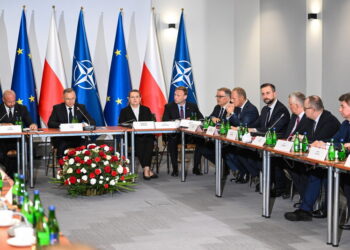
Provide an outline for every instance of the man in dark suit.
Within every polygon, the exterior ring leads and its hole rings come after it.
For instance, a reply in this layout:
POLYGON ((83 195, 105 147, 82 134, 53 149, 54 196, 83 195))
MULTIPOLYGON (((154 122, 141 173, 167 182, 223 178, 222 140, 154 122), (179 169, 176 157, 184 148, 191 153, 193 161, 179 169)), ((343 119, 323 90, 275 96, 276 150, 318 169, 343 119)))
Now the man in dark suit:
MULTIPOLYGON (((333 137, 338 130, 340 126, 340 124, 336 117, 335 117, 328 111, 324 109, 323 102, 319 96, 309 96, 304 103, 304 108, 306 116, 314 121, 313 127, 310 133, 310 141, 321 140, 327 140, 333 137)), ((326 178, 326 173, 324 169, 317 168, 312 170, 308 171, 308 178, 304 193, 302 194, 303 199, 301 203, 300 208, 292 212, 288 212, 284 215, 286 219, 292 221, 308 221, 312 220, 312 213, 314 204, 319 196, 322 184, 326 178)), ((325 217, 324 212, 318 211, 315 215, 316 218, 325 217)))
MULTIPOLYGON (((305 167, 304 164, 293 161, 289 161, 278 157, 276 158, 272 158, 272 164, 274 176, 273 180, 275 185, 274 184, 274 189, 271 190, 271 196, 276 197, 283 196, 283 198, 289 198, 288 181, 283 170, 283 169, 287 170, 292 177, 294 185, 295 185, 298 192, 302 195, 305 185, 302 185, 302 183, 306 183, 307 178, 306 177, 305 167), (293 166, 293 170, 292 170, 287 166, 293 166)), ((289 108, 292 114, 290 121, 288 124, 285 134, 281 138, 288 140, 292 139, 295 133, 302 135, 306 132, 307 137, 313 127, 313 120, 312 120, 305 116, 304 107, 305 95, 300 92, 294 92, 289 95, 288 101, 289 103, 289 108)))
MULTIPOLYGON (((64 102, 60 104, 55 105, 52 112, 48 122, 48 128, 59 128, 60 124, 64 123, 81 122, 85 122, 91 125, 96 125, 95 121, 89 114, 86 109, 84 105, 76 103, 76 96, 75 92, 72 88, 68 88, 63 91, 63 96, 64 102)), ((80 137, 62 137, 60 138, 52 138, 52 141, 55 148, 57 148, 57 157, 62 157, 64 153, 65 149, 72 147, 78 147, 86 142, 80 137)))
MULTIPOLYGON (((265 83, 260 86, 261 96, 263 100, 266 105, 262 109, 260 115, 257 120, 250 125, 249 133, 250 132, 265 134, 268 129, 274 128, 278 135, 284 134, 290 119, 289 111, 277 98, 276 88, 273 84, 269 83, 265 83)), ((242 156, 237 157, 238 161, 247 168, 251 176, 256 180, 262 167, 262 162, 260 157, 255 152, 251 151, 249 156, 240 157, 242 156)), ((255 190, 258 191, 258 189, 255 190)))
MULTIPOLYGON (((203 116, 199 110, 197 105, 186 101, 188 93, 188 91, 186 87, 181 86, 176 88, 174 95, 174 102, 165 105, 162 121, 171 121, 181 119, 189 119, 192 114, 196 115, 198 119, 203 119, 203 116)), ((168 142, 168 149, 170 154, 173 170, 171 176, 178 176, 178 164, 177 160, 178 154, 177 146, 181 140, 179 135, 175 134, 174 135, 170 134, 167 138, 168 142)), ((194 162, 200 162, 201 155, 199 154, 197 146, 194 153, 194 162)), ((199 175, 201 174, 200 169, 194 165, 193 172, 194 174, 199 175)))
MULTIPOLYGON (((3 99, 2 97, 3 102, 0 106, 0 121, 1 125, 13 125, 17 121, 22 120, 24 127, 28 127, 32 130, 37 130, 37 125, 33 123, 29 113, 26 106, 16 103, 16 95, 14 91, 10 90, 5 90, 3 94, 3 99)), ((13 177, 13 173, 17 170, 16 161, 15 157, 17 153, 16 150, 16 139, 3 139, 0 143, 0 160, 4 165, 9 176, 13 177)))
MULTIPOLYGON (((237 87, 232 90, 231 95, 231 104, 228 105, 226 109, 227 113, 226 119, 230 121, 231 129, 237 130, 237 127, 241 125, 246 126, 244 125, 250 126, 258 118, 259 114, 257 109, 247 98, 244 88, 237 87)), ((230 146, 225 149, 224 157, 226 165, 234 172, 238 171, 238 175, 235 179, 237 183, 245 183, 249 180, 248 175, 249 173, 245 167, 236 161, 237 154, 242 155, 246 153, 246 150, 237 148, 237 147, 230 146)))

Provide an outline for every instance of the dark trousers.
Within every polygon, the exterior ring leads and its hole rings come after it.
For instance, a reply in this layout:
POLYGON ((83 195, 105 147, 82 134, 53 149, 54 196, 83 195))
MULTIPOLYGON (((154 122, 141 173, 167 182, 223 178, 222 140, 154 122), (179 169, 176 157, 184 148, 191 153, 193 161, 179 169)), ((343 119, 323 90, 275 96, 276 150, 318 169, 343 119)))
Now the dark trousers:
POLYGON ((154 136, 152 135, 136 135, 135 138, 135 153, 139 160, 142 167, 143 168, 146 166, 150 167, 152 162, 152 157, 154 145, 154 136))
POLYGON ((237 160, 242 167, 243 168, 244 168, 249 172, 252 177, 256 177, 259 176, 259 173, 262 169, 262 161, 261 159, 255 151, 248 150, 244 150, 241 154, 237 155, 237 160))
POLYGON ((61 137, 59 138, 52 138, 52 142, 53 146, 57 149, 57 158, 62 158, 64 155, 64 151, 69 148, 73 148, 81 146, 86 144, 87 143, 86 139, 84 139, 80 137, 61 137))
POLYGON ((13 178, 15 172, 16 174, 17 170, 17 157, 16 155, 12 156, 8 156, 7 153, 8 151, 17 149, 17 145, 16 144, 17 140, 15 139, 5 139, 0 141, 0 162, 4 165, 5 169, 5 171, 9 177, 13 178))
POLYGON ((299 194, 300 195, 300 199, 303 200, 303 198, 308 181, 308 172, 307 174, 308 167, 306 164, 299 162, 292 161, 291 164, 292 168, 287 168, 287 170, 291 176, 293 183, 294 186, 296 190, 299 194))
POLYGON ((350 212, 350 174, 348 173, 342 173, 341 176, 341 184, 343 188, 344 194, 346 198, 347 202, 348 211, 350 212))

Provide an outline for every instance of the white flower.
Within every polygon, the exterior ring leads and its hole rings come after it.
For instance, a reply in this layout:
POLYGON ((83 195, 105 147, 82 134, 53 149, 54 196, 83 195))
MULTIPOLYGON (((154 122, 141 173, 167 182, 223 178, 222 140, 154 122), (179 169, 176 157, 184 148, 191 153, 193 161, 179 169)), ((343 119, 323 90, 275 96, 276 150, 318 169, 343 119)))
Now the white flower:
POLYGON ((94 178, 93 177, 90 181, 91 186, 92 185, 96 184, 96 179, 94 178))
POLYGON ((81 172, 85 174, 87 171, 84 167, 83 169, 82 167, 81 172))
POLYGON ((123 182, 124 183, 126 183, 125 179, 123 182))
POLYGON ((129 164, 130 162, 130 160, 128 159, 126 159, 126 163, 129 164))
POLYGON ((77 179, 77 183, 80 183, 80 179, 77 179))
POLYGON ((111 155, 107 155, 106 158, 108 160, 110 160, 112 158, 111 155))
POLYGON ((92 151, 97 152, 99 152, 100 147, 98 145, 97 147, 92 150, 92 151))
POLYGON ((108 177, 106 177, 106 181, 109 181, 110 178, 108 177))
POLYGON ((109 146, 105 146, 104 149, 104 151, 107 151, 105 152, 109 151, 110 147, 109 149, 109 146))
POLYGON ((84 154, 87 150, 85 148, 83 151, 82 149, 82 154, 84 154))
POLYGON ((92 168, 95 168, 96 166, 95 162, 94 164, 93 162, 91 165, 92 168))
POLYGON ((80 166, 82 164, 78 163, 77 162, 76 166, 80 166))
POLYGON ((101 174, 100 179, 104 179, 104 178, 101 174))
POLYGON ((82 178, 82 180, 87 181, 88 177, 87 175, 83 175, 82 178))
POLYGON ((76 155, 77 155, 81 154, 81 151, 76 151, 76 155))
POLYGON ((124 173, 123 172, 123 168, 120 164, 117 169, 117 172, 120 174, 124 173))
POLYGON ((127 171, 128 174, 130 171, 129 167, 125 167, 127 171))
POLYGON ((109 163, 108 161, 104 161, 104 165, 106 166, 110 164, 109 163))
POLYGON ((85 161, 89 160, 89 156, 84 156, 84 161, 85 161))
POLYGON ((60 174, 57 174, 56 179, 60 180, 61 178, 60 174))
POLYGON ((74 158, 70 158, 69 161, 69 165, 73 165, 75 161, 74 158))
POLYGON ((99 184, 103 184, 103 180, 101 180, 100 179, 99 184))
POLYGON ((108 183, 113 186, 116 184, 114 180, 112 180, 108 183))
POLYGON ((68 168, 67 173, 68 174, 69 174, 73 173, 73 169, 72 168, 68 168))
POLYGON ((117 182, 119 180, 119 176, 118 175, 115 179, 117 182))
POLYGON ((120 157, 120 156, 119 152, 116 152, 115 156, 116 155, 119 159, 120 157))
POLYGON ((66 149, 64 152, 65 156, 69 151, 69 149, 66 149))

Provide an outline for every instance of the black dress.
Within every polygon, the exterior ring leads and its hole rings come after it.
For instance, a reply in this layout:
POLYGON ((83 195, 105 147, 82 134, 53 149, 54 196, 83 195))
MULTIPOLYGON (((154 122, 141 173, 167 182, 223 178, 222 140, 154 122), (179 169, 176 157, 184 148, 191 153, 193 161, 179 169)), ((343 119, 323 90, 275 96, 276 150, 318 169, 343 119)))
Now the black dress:
MULTIPOLYGON (((139 160, 142 167, 149 166, 150 168, 152 161, 152 156, 154 145, 154 135, 144 134, 146 135, 135 135, 135 153, 139 160)), ((153 119, 152 113, 148 107, 140 105, 139 111, 139 115, 138 120, 136 117, 130 105, 125 108, 121 110, 119 118, 119 124, 133 120, 142 121, 152 121, 153 119)))

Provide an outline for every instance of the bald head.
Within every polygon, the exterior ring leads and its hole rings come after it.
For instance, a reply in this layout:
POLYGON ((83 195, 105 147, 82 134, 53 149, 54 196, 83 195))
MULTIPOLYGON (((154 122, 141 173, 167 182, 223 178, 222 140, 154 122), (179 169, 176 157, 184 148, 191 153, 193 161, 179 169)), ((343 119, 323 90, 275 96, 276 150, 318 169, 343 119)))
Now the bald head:
POLYGON ((16 103, 16 95, 14 91, 12 90, 5 90, 3 93, 3 97, 2 99, 5 105, 10 108, 14 107, 16 103))

